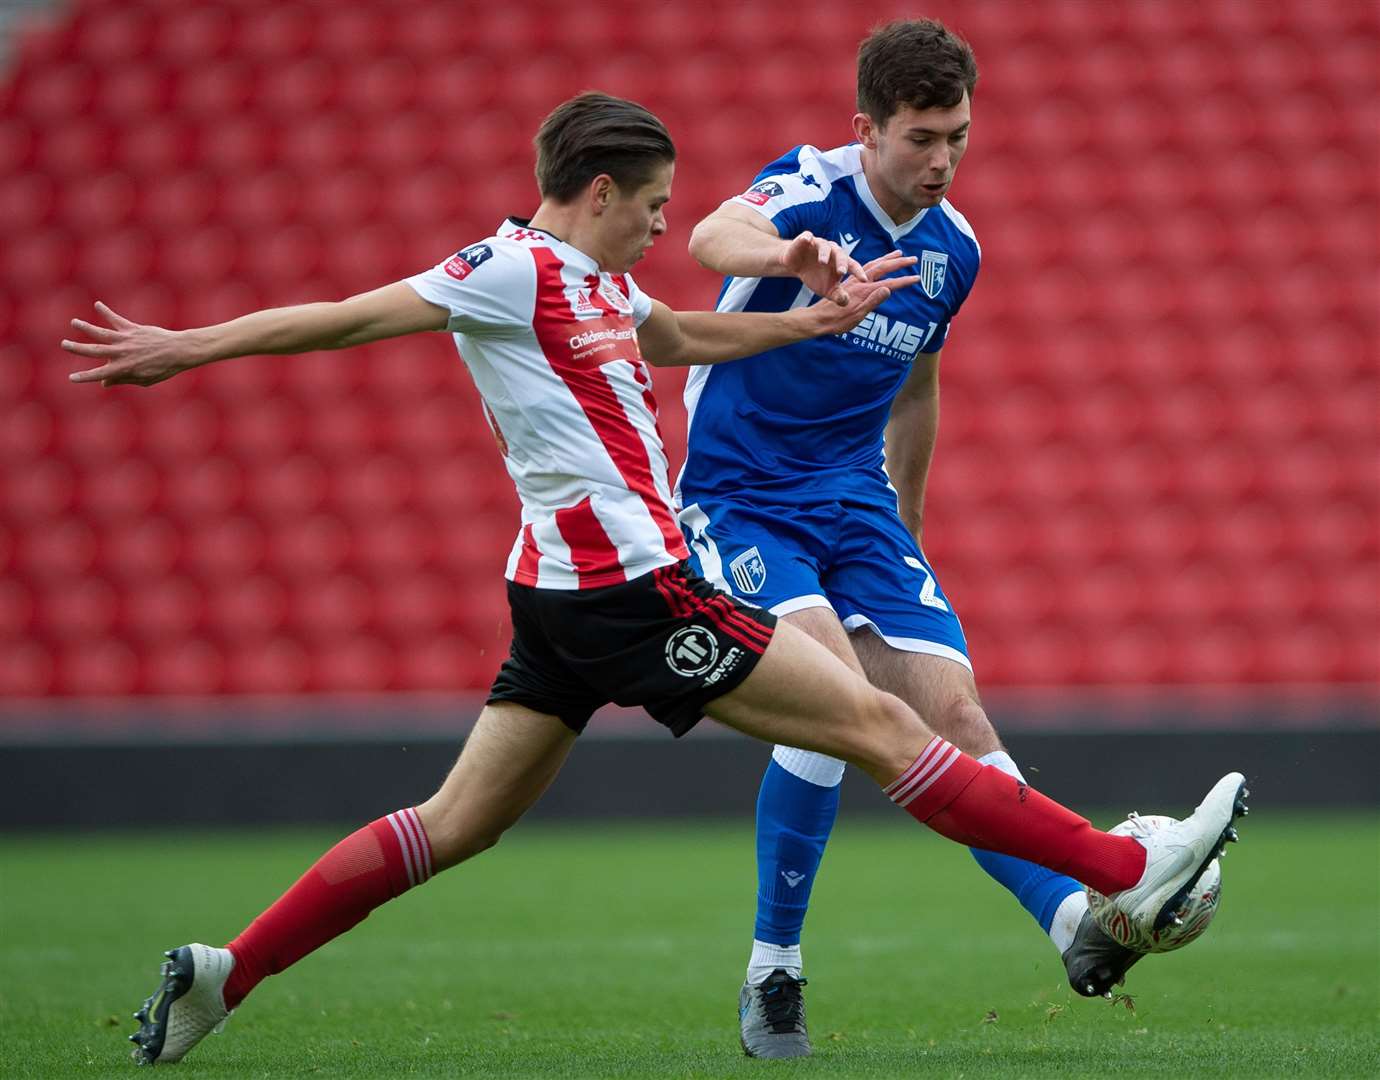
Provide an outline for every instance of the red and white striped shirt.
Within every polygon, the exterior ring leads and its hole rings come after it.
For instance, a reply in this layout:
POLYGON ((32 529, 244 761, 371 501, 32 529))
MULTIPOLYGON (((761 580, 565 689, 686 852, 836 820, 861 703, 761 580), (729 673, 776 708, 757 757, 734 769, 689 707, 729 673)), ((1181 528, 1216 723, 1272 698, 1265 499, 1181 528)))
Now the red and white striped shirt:
POLYGON ((451 312, 448 328, 485 402, 485 410, 522 503, 522 527, 507 564, 506 577, 520 584, 555 589, 591 588, 622 582, 689 556, 674 514, 650 373, 638 347, 636 329, 651 313, 651 301, 627 275, 608 275, 588 255, 550 235, 509 219, 495 236, 466 248, 437 267, 405 280, 421 297, 451 312))

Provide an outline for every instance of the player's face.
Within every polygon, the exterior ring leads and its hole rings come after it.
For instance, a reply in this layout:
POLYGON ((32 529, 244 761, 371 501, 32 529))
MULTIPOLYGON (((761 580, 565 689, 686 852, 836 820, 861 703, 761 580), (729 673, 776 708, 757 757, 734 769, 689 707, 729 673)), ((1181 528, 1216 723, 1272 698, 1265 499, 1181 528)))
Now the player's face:
POLYGON ((971 100, 966 93, 956 106, 919 110, 903 104, 883 125, 877 125, 862 113, 855 117, 855 129, 865 148, 874 152, 876 171, 886 191, 877 193, 880 199, 885 193, 908 217, 920 209, 936 205, 944 198, 953 180, 956 169, 966 150, 971 117, 971 100))
POLYGON ((627 272, 653 245, 655 238, 665 233, 667 227, 664 208, 670 197, 675 163, 667 162, 657 168, 647 182, 637 189, 624 192, 614 185, 612 197, 604 213, 603 226, 607 256, 602 268, 613 273, 627 272))

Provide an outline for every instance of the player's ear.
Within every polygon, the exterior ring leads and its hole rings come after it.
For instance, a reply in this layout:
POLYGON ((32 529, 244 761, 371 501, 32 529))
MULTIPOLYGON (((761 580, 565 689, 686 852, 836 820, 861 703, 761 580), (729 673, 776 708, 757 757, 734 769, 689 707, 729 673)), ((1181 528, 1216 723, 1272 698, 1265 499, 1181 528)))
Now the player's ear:
POLYGON ((589 195, 592 208, 596 216, 603 213, 614 199, 617 192, 616 185, 611 176, 607 174, 600 174, 591 181, 589 189, 589 195))
POLYGON ((876 137, 879 126, 865 113, 859 112, 853 116, 853 129, 858 142, 870 150, 875 150, 877 145, 876 137))

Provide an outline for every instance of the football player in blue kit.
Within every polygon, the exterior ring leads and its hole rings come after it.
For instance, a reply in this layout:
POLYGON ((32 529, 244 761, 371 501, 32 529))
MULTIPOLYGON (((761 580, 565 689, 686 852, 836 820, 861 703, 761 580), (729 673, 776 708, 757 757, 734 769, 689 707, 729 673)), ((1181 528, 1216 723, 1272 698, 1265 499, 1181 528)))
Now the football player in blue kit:
MULTIPOLYGON (((859 48, 855 143, 828 150, 800 145, 766 166, 746 192, 727 201, 695 228, 689 250, 702 265, 726 275, 719 310, 774 311, 841 300, 841 278, 867 274, 863 263, 897 250, 913 258, 919 285, 896 293, 850 333, 791 345, 751 359, 694 369, 684 392, 689 419, 688 458, 679 482, 680 520, 701 575, 805 630, 880 688, 897 695, 963 751, 1021 778, 980 703, 962 627, 921 547, 924 495, 939 418, 938 372, 951 324, 975 283, 982 253, 973 229, 945 197, 967 145, 977 68, 970 47, 935 20, 908 20, 877 28, 859 48)), ((739 1004, 743 1047, 752 1056, 793 1057, 808 1054, 799 941, 811 889, 835 817, 844 763, 819 754, 777 745, 764 777, 757 806, 758 905, 752 953, 739 1004)), ((1062 955, 1073 988, 1083 995, 1108 994, 1140 955, 1118 945, 1095 924, 1079 882, 1022 860, 973 848, 977 862, 1031 913, 1062 955)))

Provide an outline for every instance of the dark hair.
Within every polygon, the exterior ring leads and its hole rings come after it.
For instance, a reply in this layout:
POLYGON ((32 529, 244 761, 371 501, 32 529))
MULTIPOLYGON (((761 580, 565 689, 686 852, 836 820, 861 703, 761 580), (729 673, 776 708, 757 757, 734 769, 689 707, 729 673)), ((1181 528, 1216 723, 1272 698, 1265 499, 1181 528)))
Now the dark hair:
POLYGON ((857 108, 879 124, 883 124, 904 105, 920 110, 938 107, 947 108, 959 104, 965 91, 971 96, 979 76, 971 46, 936 20, 917 19, 893 22, 877 28, 860 44, 857 69, 857 108))
POLYGON ((636 190, 648 181, 659 164, 675 161, 675 147, 664 125, 655 115, 637 103, 596 92, 585 92, 561 104, 546 117, 534 139, 536 150, 536 176, 541 196, 565 203, 573 199, 594 177, 606 173, 625 191, 636 190))

